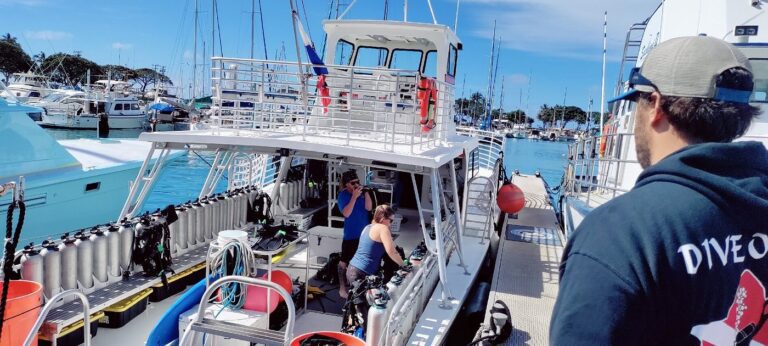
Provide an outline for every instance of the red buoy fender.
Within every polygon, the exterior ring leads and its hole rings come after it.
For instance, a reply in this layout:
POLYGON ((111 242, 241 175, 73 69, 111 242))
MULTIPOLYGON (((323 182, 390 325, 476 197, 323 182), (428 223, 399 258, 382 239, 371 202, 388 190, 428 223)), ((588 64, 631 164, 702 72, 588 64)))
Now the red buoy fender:
POLYGON ((512 183, 508 183, 501 186, 497 194, 497 204, 503 212, 511 214, 516 214, 524 208, 525 204, 525 197, 523 191, 518 187, 512 183))

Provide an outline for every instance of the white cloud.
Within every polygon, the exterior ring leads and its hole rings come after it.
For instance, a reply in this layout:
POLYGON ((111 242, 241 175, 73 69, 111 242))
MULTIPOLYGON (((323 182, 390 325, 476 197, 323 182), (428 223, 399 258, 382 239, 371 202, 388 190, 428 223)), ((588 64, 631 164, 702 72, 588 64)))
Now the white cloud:
POLYGON ((619 59, 628 27, 633 23, 640 22, 649 16, 658 4, 647 0, 626 0, 622 1, 600 0, 582 0, 577 3, 554 0, 464 0, 475 5, 466 7, 474 18, 479 18, 483 26, 472 31, 473 35, 488 39, 492 38, 492 25, 494 18, 497 22, 497 38, 500 34, 503 38, 502 44, 505 48, 556 56, 587 60, 600 60, 602 51, 603 12, 608 10, 608 52, 611 59, 619 59))
POLYGON ((529 80, 529 76, 524 74, 522 74, 516 73, 518 74, 505 75, 505 84, 507 84, 507 86, 523 86, 528 84, 529 80))
POLYGON ((123 50, 124 49, 129 49, 133 47, 133 45, 128 43, 127 43, 116 42, 112 43, 112 48, 115 49, 123 50))
POLYGON ((57 31, 44 30, 40 31, 24 31, 24 37, 28 39, 39 40, 60 40, 69 39, 74 36, 69 32, 57 31))
POLYGON ((38 6, 42 5, 46 2, 42 0, 0 0, 0 6, 12 6, 16 5, 27 6, 38 6))

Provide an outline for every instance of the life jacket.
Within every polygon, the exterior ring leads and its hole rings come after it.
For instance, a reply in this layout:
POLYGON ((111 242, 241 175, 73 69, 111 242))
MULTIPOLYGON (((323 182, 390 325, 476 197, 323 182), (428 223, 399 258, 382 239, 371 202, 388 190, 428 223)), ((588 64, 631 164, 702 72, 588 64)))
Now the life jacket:
POLYGON ((326 75, 319 75, 317 79, 317 83, 316 85, 318 93, 320 96, 321 103, 323 106, 323 114, 326 114, 328 111, 328 106, 331 104, 330 93, 328 86, 326 82, 326 75))
POLYGON ((417 98, 419 102, 420 125, 422 125, 422 132, 428 132, 435 127, 435 118, 437 98, 438 95, 437 86, 435 79, 427 77, 420 77, 417 92, 417 98))

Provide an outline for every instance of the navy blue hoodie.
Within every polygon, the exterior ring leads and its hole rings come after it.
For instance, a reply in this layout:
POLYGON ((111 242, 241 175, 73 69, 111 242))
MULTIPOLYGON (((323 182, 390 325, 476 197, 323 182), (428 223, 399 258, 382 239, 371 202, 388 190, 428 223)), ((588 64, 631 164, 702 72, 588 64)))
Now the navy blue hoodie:
POLYGON ((567 245, 560 269, 561 278, 560 289, 550 328, 550 340, 553 345, 616 344, 676 344, 717 345, 756 342, 768 344, 768 196, 768 153, 762 143, 754 142, 692 144, 672 154, 644 171, 631 191, 594 210, 582 222, 567 245))

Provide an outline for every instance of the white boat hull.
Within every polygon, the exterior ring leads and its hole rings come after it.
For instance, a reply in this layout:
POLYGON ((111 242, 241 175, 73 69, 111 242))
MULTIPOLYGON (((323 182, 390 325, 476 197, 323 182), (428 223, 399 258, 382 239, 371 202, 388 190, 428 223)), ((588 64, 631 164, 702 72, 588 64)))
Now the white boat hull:
MULTIPOLYGON (((42 120, 38 123, 42 126, 47 127, 78 129, 96 129, 98 125, 99 119, 97 115, 87 114, 70 116, 65 114, 42 114, 42 120)), ((108 117, 109 129, 128 129, 143 128, 146 120, 146 115, 114 115, 108 117)))

